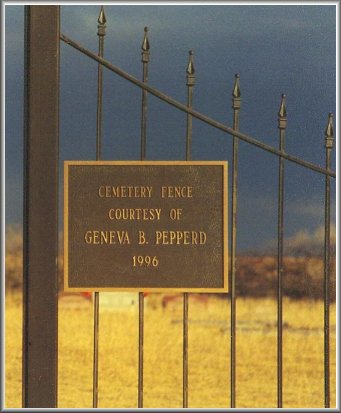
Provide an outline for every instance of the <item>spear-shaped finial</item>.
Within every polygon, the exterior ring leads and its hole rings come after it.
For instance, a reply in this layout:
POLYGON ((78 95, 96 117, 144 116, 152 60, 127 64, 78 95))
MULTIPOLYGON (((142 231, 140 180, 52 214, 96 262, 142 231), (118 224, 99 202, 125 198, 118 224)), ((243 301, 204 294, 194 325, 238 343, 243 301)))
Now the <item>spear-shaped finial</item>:
POLYGON ((232 94, 233 98, 240 98, 241 96, 240 85, 239 80, 240 76, 237 72, 237 74, 235 74, 235 80, 232 94))
POLYGON ((98 36, 105 36, 106 32, 105 31, 106 27, 105 22, 106 24, 106 18, 103 5, 101 7, 100 12, 98 18, 98 36))
POLYGON ((100 11, 98 18, 98 22, 99 24, 104 25, 106 22, 106 18, 104 10, 104 8, 102 5, 100 11))
POLYGON ((142 51, 141 55, 142 55, 141 61, 144 63, 148 63, 149 61, 149 57, 150 53, 149 48, 150 50, 150 46, 148 38, 148 27, 145 27, 144 30, 144 36, 143 41, 141 47, 142 51))
POLYGON ((286 96, 287 95, 283 94, 281 96, 281 101, 280 108, 278 114, 278 116, 283 118, 286 117, 286 96))
POLYGON ((189 59, 188 63, 187 70, 186 69, 188 75, 194 75, 195 71, 194 67, 193 58, 194 53, 193 50, 190 50, 189 53, 189 59))
POLYGON ((189 58, 187 67, 186 71, 187 75, 187 86, 194 86, 195 82, 195 70, 194 66, 193 57, 194 53, 193 50, 190 50, 189 53, 189 58))
POLYGON ((325 147, 328 148, 332 148, 333 146, 334 137, 333 124, 333 113, 329 113, 328 123, 326 128, 325 131, 325 147))
POLYGON ((141 48, 143 52, 145 52, 149 51, 150 47, 148 37, 148 27, 145 27, 144 30, 144 37, 141 48))
POLYGON ((287 95, 283 94, 281 96, 281 102, 278 114, 278 125, 279 129, 285 129, 287 125, 287 121, 286 102, 286 96, 287 95))
POLYGON ((238 74, 239 73, 235 74, 235 80, 232 93, 232 108, 235 110, 239 110, 241 106, 241 95, 239 79, 240 79, 240 75, 238 74))

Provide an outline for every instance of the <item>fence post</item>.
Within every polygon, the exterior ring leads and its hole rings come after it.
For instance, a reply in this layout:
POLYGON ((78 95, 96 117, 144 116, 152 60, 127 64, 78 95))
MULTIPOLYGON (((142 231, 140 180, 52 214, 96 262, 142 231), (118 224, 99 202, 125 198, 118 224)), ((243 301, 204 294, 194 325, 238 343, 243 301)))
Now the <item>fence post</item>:
MULTIPOLYGON (((281 156, 279 160, 278 187, 278 229, 277 268, 277 408, 283 408, 283 274, 284 270, 283 265, 283 247, 284 225, 284 160, 281 156)), ((285 134, 287 125, 286 96, 282 94, 281 102, 278 114, 279 141, 279 149, 284 152, 285 138, 285 134)))
POLYGON ((23 390, 22 404, 24 408, 57 407, 57 353, 58 275, 57 261, 58 247, 58 171, 59 89, 59 6, 25 6, 25 107, 24 130, 24 177, 23 254, 23 390))
MULTIPOLYGON (((188 408, 188 304, 189 296, 186 291, 183 295, 183 408, 188 408)), ((193 59, 193 52, 194 51, 190 50, 188 63, 186 71, 187 99, 187 106, 192 109, 193 97, 193 88, 195 84, 195 71, 193 59)), ((189 114, 187 114, 186 125, 186 161, 189 161, 191 157, 192 127, 192 116, 189 114)))
MULTIPOLYGON (((330 408, 330 329, 330 313, 329 309, 330 299, 330 177, 325 175, 325 224, 324 247, 324 396, 325 408, 330 408)), ((334 137, 333 126, 333 114, 329 113, 328 123, 325 132, 326 163, 326 169, 329 170, 331 162, 331 153, 333 146, 334 137)))
MULTIPOLYGON (((100 298, 99 293, 97 290, 94 294, 94 304, 93 308, 94 312, 94 332, 93 336, 94 340, 93 351, 93 408, 98 408, 98 377, 99 355, 99 312, 100 298)), ((96 128, 96 161, 101 160, 102 154, 102 127, 103 89, 103 68, 101 64, 98 64, 97 89, 97 105, 96 128)), ((98 29, 97 33, 98 39, 98 56, 103 57, 104 51, 104 37, 106 34, 106 18, 103 5, 101 7, 98 19, 98 29)))
MULTIPOLYGON (((231 265, 230 286, 229 290, 231 296, 230 307, 230 315, 231 319, 230 330, 230 399, 230 408, 236 408, 236 287, 236 259, 237 237, 237 204, 238 182, 238 147, 239 139, 233 135, 232 180, 231 232, 231 265)), ((240 78, 239 74, 235 74, 235 80, 232 94, 233 126, 234 130, 239 130, 239 113, 241 106, 241 95, 239 79, 240 78)))
MULTIPOLYGON (((144 293, 140 291, 138 296, 139 300, 139 337, 138 370, 138 408, 143 408, 143 384, 144 372, 143 368, 144 348, 144 293)), ((140 155, 141 161, 144 161, 146 157, 146 143, 147 121, 147 91, 142 89, 142 98, 141 121, 141 150, 140 155)), ((150 55, 150 47, 147 32, 148 34, 148 27, 144 27, 144 36, 141 48, 142 51, 141 56, 141 61, 143 64, 143 72, 142 81, 146 83, 148 82, 148 66, 150 55)))

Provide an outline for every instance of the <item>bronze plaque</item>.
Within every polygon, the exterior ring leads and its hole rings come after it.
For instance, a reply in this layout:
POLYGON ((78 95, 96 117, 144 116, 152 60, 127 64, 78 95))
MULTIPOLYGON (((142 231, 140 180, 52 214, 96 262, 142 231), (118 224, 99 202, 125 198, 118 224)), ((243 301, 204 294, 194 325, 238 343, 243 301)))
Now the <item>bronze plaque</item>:
POLYGON ((227 161, 64 161, 64 285, 66 291, 133 291, 228 292, 227 274, 228 270, 227 253, 227 161))

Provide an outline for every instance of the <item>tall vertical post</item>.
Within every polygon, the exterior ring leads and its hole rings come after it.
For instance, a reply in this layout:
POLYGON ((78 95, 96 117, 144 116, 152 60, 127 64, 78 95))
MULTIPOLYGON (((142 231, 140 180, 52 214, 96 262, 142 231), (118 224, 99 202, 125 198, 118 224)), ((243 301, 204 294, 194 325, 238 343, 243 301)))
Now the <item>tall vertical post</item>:
MULTIPOLYGON (((96 160, 100 160, 102 155, 101 153, 102 143, 102 112, 103 90, 103 66, 100 64, 98 64, 97 94, 97 107, 96 130, 96 160)), ((98 16, 98 29, 97 33, 98 37, 98 56, 103 57, 104 53, 104 38, 106 34, 106 18, 103 5, 98 16)))
MULTIPOLYGON (((231 219, 232 223, 231 230, 231 279, 230 283, 231 305, 231 342, 230 355, 231 371, 230 376, 231 396, 230 404, 231 408, 235 408, 236 404, 236 294, 235 289, 236 267, 236 245, 237 223, 237 199, 238 177, 238 138, 233 135, 233 147, 232 170, 232 198, 231 219)), ((233 121, 233 130, 239 130, 239 113, 241 105, 241 95, 239 81, 239 74, 236 74, 232 95, 233 121)))
MULTIPOLYGON (((99 292, 94 292, 94 335, 93 358, 93 407, 98 408, 98 370, 99 364, 98 360, 99 356, 99 292)), ((96 134, 96 159, 97 161, 101 159, 102 141, 102 118, 103 72, 103 68, 101 64, 98 64, 98 73, 97 96, 97 111, 96 134)), ((102 5, 98 19, 98 30, 97 34, 99 43, 98 52, 99 57, 103 57, 104 49, 104 37, 106 33, 106 18, 103 6, 102 5)))
MULTIPOLYGON (((184 293, 183 296, 183 408, 188 408, 188 293, 184 293)), ((186 78, 187 78, 186 86, 187 84, 187 106, 192 109, 193 92, 193 88, 195 84, 195 72, 193 60, 193 52, 191 49, 189 52, 189 59, 187 68, 186 72, 187 72, 186 78)), ((192 116, 189 114, 187 114, 186 139, 186 161, 190 160, 191 156, 192 126, 192 116)))
MULTIPOLYGON (((139 296, 139 340, 138 373, 138 408, 143 408, 143 367, 144 345, 144 293, 140 291, 139 296)), ((142 162, 146 157, 146 144, 147 110, 147 91, 142 90, 142 99, 141 122, 141 152, 140 156, 142 162)), ((142 49, 141 58, 143 65, 143 72, 142 79, 146 84, 148 81, 148 68, 150 49, 148 37, 148 28, 144 27, 144 37, 141 48, 142 49)))
MULTIPOLYGON (((279 161, 278 190, 278 239, 277 262, 277 407, 282 408, 282 394, 283 386, 282 382, 283 366, 283 327, 282 294, 283 263, 283 246, 284 224, 283 206, 284 200, 284 159, 280 156, 279 161)), ((284 151, 285 137, 285 132, 287 125, 286 102, 285 104, 286 97, 283 93, 282 95, 280 107, 278 114, 278 124, 280 141, 279 146, 280 151, 284 151)))
MULTIPOLYGON (((325 225, 324 248, 324 389, 325 409, 330 407, 330 343, 330 325, 329 314, 330 292, 330 176, 326 175, 325 178, 325 225)), ((333 129, 333 114, 330 112, 327 126, 325 132, 326 163, 326 170, 330 169, 331 159, 331 151, 333 147, 334 136, 333 129)))
MULTIPOLYGON (((187 106, 192 109, 193 99, 193 88, 195 84, 195 72, 193 60, 194 53, 191 49, 189 52, 189 59, 187 68, 186 73, 187 71, 187 84, 186 82, 187 88, 187 106)), ((187 115, 186 138, 186 161, 189 161, 191 158, 191 154, 192 132, 192 115, 188 114, 187 115)))
MULTIPOLYGON (((142 103, 141 126, 141 160, 145 160, 146 156, 146 138, 147 116, 147 90, 142 90, 142 103)), ((143 69, 142 80, 144 83, 148 83, 148 66, 150 55, 150 46, 148 36, 148 27, 144 27, 144 36, 143 41, 141 47, 142 52, 141 53, 141 60, 143 65, 143 69)))
POLYGON ((58 270, 57 266, 58 244, 58 160, 59 124, 59 6, 45 6, 25 6, 25 69, 24 134, 24 177, 23 248, 23 336, 22 403, 24 408, 53 408, 57 406, 58 315, 58 270))

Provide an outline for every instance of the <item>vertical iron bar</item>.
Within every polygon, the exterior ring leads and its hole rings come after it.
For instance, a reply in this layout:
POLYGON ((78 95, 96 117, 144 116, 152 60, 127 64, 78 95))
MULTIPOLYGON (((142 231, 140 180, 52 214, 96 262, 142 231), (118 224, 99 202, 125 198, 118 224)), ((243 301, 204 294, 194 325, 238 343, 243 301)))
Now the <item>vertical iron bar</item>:
POLYGON ((23 408, 57 408, 58 360, 58 270, 57 266, 58 244, 58 169, 59 135, 59 34, 60 6, 25 6, 25 59, 24 178, 23 239, 23 341, 22 402, 23 408))
POLYGON ((98 364, 99 342, 99 293, 95 291, 94 296, 94 334, 93 357, 93 408, 98 408, 98 364))
MULTIPOLYGON (((230 404, 231 408, 235 408, 236 404, 236 291, 235 287, 236 271, 236 244, 237 222, 237 200, 238 178, 238 138, 233 135, 233 147, 232 170, 232 198, 231 219, 232 223, 231 230, 231 279, 230 283, 231 305, 230 313, 231 321, 230 364, 231 364, 230 371, 230 388, 231 386, 230 404)), ((239 81, 239 74, 236 74, 234 86, 232 94, 233 122, 233 129, 238 130, 239 128, 239 112, 241 105, 241 97, 239 81)))
POLYGON ((188 408, 188 293, 184 293, 183 296, 183 408, 188 408))
POLYGON ((139 345, 138 368, 138 408, 143 408, 143 366, 144 344, 144 296, 143 292, 139 292, 139 345))
MULTIPOLYGON (((94 336, 93 359, 93 408, 98 408, 98 370, 99 362, 98 358, 99 354, 99 292, 94 292, 94 336)), ((101 64, 98 64, 98 73, 97 96, 97 113, 96 136, 96 159, 97 161, 101 159, 102 140, 102 119, 103 75, 103 68, 101 64)), ((102 5, 98 19, 98 31, 97 33, 99 41, 98 55, 103 58, 104 48, 104 40, 106 25, 106 18, 103 7, 102 5)))
MULTIPOLYGON (((142 89, 142 103, 141 126, 141 160, 146 159, 146 137, 147 115, 147 91, 142 89)), ((142 50, 142 56, 141 60, 143 64, 143 77, 142 81, 147 84, 148 80, 148 66, 150 54, 150 47, 148 38, 147 34, 148 32, 148 27, 144 27, 144 37, 141 48, 142 50)))
MULTIPOLYGON (((282 399, 283 385, 282 381, 283 367, 283 358, 282 354, 283 344, 283 322, 282 299, 283 258, 283 245, 284 223, 283 207, 284 199, 284 159, 280 156, 279 161, 278 192, 278 239, 277 262, 277 407, 281 408, 283 404, 282 399)), ((282 96, 280 107, 278 114, 278 124, 280 141, 279 146, 280 151, 284 151, 285 137, 285 131, 287 124, 286 105, 285 101, 286 97, 283 93, 282 96)))
MULTIPOLYGON (((183 408, 188 408, 188 297, 189 299, 188 293, 184 293, 183 296, 183 408)), ((186 79, 187 77, 187 106, 192 109, 193 93, 193 88, 195 84, 195 72, 193 60, 193 52, 191 49, 189 52, 189 59, 187 68, 186 73, 187 71, 186 79)), ((186 137, 186 161, 189 161, 191 157, 192 125, 192 116, 189 114, 187 114, 186 137)))
MULTIPOLYGON (((330 408, 330 350, 329 346, 330 334, 329 320, 330 286, 330 176, 326 175, 325 180, 325 227, 324 250, 324 398, 325 408, 330 408)), ((333 133, 333 123, 332 125, 333 114, 330 113, 327 127, 325 131, 326 164, 326 169, 330 169, 331 157, 331 151, 333 147, 333 142, 334 138, 333 133)))
MULTIPOLYGON (((189 53, 189 60, 187 70, 187 106, 192 109, 193 93, 193 89, 195 82, 195 71, 193 61, 193 52, 192 49, 189 53)), ((189 114, 187 114, 186 137, 186 161, 190 160, 191 156, 192 131, 192 116, 189 114)))
MULTIPOLYGON (((143 367, 144 345, 144 293, 139 291, 139 343, 138 366, 138 408, 143 408, 143 367)), ((141 160, 145 160, 146 156, 146 137, 147 115, 147 91, 142 89, 142 98, 141 121, 141 152, 140 156, 141 160)), ((145 26, 144 31, 144 37, 141 48, 142 50, 141 56, 142 56, 141 60, 143 64, 143 72, 142 81, 146 83, 148 82, 148 74, 149 50, 150 48, 147 34, 149 29, 145 26)))

